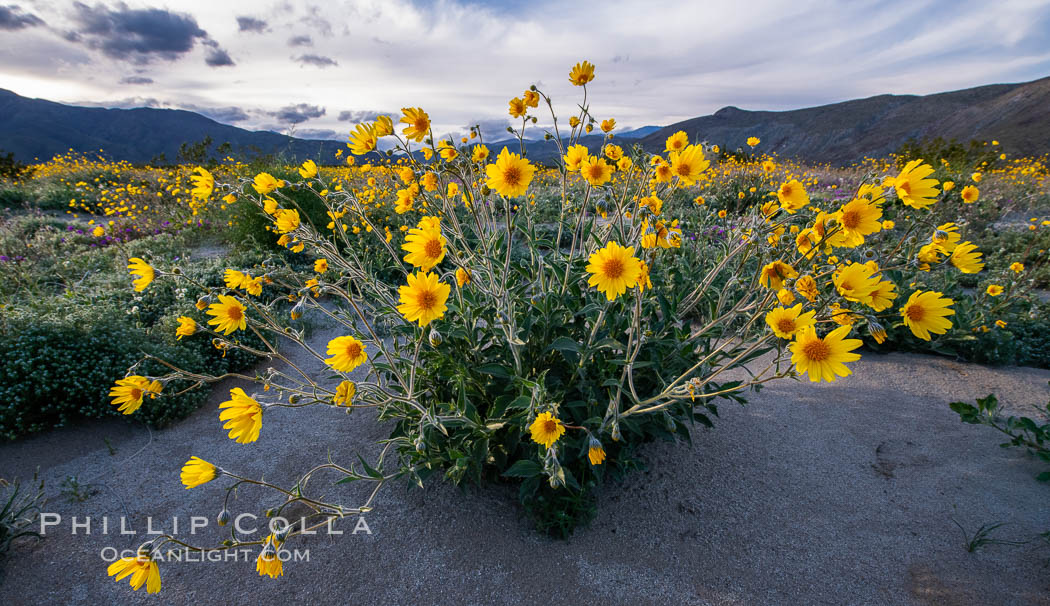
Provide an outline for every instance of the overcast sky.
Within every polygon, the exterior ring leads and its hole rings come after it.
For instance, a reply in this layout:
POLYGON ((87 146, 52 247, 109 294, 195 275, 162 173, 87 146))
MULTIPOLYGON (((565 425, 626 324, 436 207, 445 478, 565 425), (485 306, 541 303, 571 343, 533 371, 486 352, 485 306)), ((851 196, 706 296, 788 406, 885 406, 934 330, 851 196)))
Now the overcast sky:
POLYGON ((490 137, 507 125, 507 101, 535 83, 554 98, 559 114, 568 115, 580 97, 566 79, 571 64, 587 59, 597 65, 597 79, 588 87, 595 116, 616 118, 621 126, 664 125, 733 105, 747 109, 793 109, 884 93, 926 94, 992 83, 1027 81, 1050 75, 1050 2, 1029 0, 816 2, 807 0, 707 2, 483 2, 479 0, 343 0, 312 3, 210 0, 95 2, 47 0, 0 0, 0 86, 22 95, 79 104, 186 108, 243 128, 294 131, 301 136, 344 139, 355 122, 407 106, 421 106, 430 114, 438 133, 463 131, 466 124, 481 122, 490 137))

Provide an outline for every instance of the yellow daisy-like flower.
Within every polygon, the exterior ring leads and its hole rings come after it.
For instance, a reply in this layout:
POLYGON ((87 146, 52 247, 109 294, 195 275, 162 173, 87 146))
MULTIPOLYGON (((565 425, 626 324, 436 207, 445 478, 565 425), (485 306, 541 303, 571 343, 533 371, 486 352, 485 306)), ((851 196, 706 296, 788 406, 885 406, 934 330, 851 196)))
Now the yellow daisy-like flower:
POLYGON ((522 98, 514 97, 509 102, 509 108, 508 112, 510 116, 516 118, 525 116, 528 110, 525 102, 522 98))
POLYGON ((246 307, 235 298, 227 295, 218 295, 219 302, 209 305, 207 314, 213 316, 213 320, 208 320, 208 324, 216 326, 216 331, 229 335, 237 330, 244 330, 246 326, 246 307))
POLYGON ((217 477, 217 470, 216 466, 195 456, 191 457, 182 468, 180 478, 186 489, 189 489, 209 482, 217 477))
POLYGON ((249 295, 258 296, 261 294, 263 281, 261 276, 253 278, 246 274, 245 279, 242 283, 242 287, 249 295))
POLYGON ((279 209, 274 214, 276 227, 279 233, 286 234, 291 232, 298 228, 300 224, 300 216, 297 210, 293 209, 279 209))
POLYGON ((540 97, 539 93, 532 90, 526 90, 522 96, 526 105, 533 108, 537 108, 539 103, 540 97))
POLYGON ((328 264, 327 259, 321 258, 316 260, 315 259, 314 268, 315 273, 322 274, 328 271, 328 264))
POLYGON ((161 580, 158 565, 148 554, 139 554, 139 555, 120 558, 109 565, 107 569, 107 574, 114 577, 117 583, 130 575, 129 583, 133 590, 138 591, 145 583, 148 593, 158 593, 161 588, 161 580))
POLYGON ((376 149, 378 140, 378 136, 373 126, 368 124, 358 124, 353 131, 350 132, 348 146, 352 154, 360 156, 368 153, 376 149))
POLYGON ((976 186, 968 185, 962 189, 961 193, 961 197, 964 203, 970 204, 974 203, 978 200, 979 196, 979 190, 976 186))
POLYGON ((131 274, 139 277, 133 281, 134 289, 137 293, 143 291, 153 280, 155 276, 155 270, 147 263, 143 259, 136 257, 131 257, 129 261, 128 269, 131 274))
POLYGON ((391 135, 394 131, 393 123, 391 117, 387 115, 378 115, 373 125, 373 130, 376 137, 382 137, 391 135))
POLYGON ((200 166, 195 169, 196 174, 191 176, 190 179, 194 187, 191 191, 191 195, 198 200, 206 200, 212 195, 214 188, 214 178, 210 172, 200 166))
POLYGON ((757 146, 760 142, 760 138, 752 136, 747 139, 746 142, 748 146, 753 147, 757 146))
POLYGON ((364 343, 352 336, 342 336, 332 339, 327 346, 327 353, 330 357, 325 360, 326 364, 341 372, 350 372, 368 360, 364 343))
POLYGON ((815 279, 812 276, 807 274, 798 278, 795 283, 795 290, 811 302, 816 300, 819 295, 819 289, 815 279))
POLYGON ((116 381, 115 385, 110 391, 108 395, 113 397, 111 404, 119 406, 118 411, 126 415, 130 415, 140 408, 146 395, 160 394, 163 385, 157 380, 152 381, 142 376, 134 375, 116 381))
POLYGON ((641 261, 633 255, 634 247, 623 247, 614 241, 609 241, 605 247, 596 251, 590 255, 586 271, 591 274, 588 282, 589 286, 595 287, 606 296, 609 301, 614 300, 628 289, 636 286, 642 274, 641 261))
POLYGON ((569 74, 569 82, 576 86, 582 86, 592 81, 595 76, 595 66, 587 61, 583 61, 574 65, 569 74))
POLYGON ((318 168, 316 164, 313 160, 307 160, 299 167, 298 172, 303 179, 310 179, 316 177, 318 173, 318 168))
POLYGON ((761 165, 764 172, 770 173, 776 170, 776 164, 769 160, 765 160, 767 161, 763 161, 761 165))
POLYGON ((623 158, 623 149, 617 145, 610 144, 605 146, 604 151, 604 155, 610 160, 616 162, 623 158))
POLYGON ((237 270, 227 268, 224 273, 224 281, 227 287, 233 289, 241 288, 246 280, 251 278, 244 273, 237 270))
POLYGON ((986 289, 986 293, 990 296, 995 297, 999 296, 1004 292, 1004 288, 999 285, 991 284, 986 289))
POLYGON ((430 129, 430 120, 428 114, 420 108, 402 108, 403 116, 399 122, 407 125, 402 132, 409 139, 420 143, 426 137, 430 129))
POLYGON ((475 163, 481 163, 488 159, 490 152, 487 146, 481 144, 473 146, 472 151, 471 160, 475 163))
POLYGON ((799 276, 798 272, 790 265, 781 261, 774 261, 765 265, 761 270, 758 282, 762 285, 775 290, 782 288, 785 280, 799 276))
POLYGON ((606 453, 600 441, 591 436, 588 447, 588 458, 591 465, 599 465, 603 463, 606 458, 606 453))
POLYGON ((1016 273, 1020 273, 1024 271, 1025 267, 1021 262, 1015 262, 1010 265, 1009 269, 1016 273))
POLYGON ((862 197, 852 200, 841 207, 835 217, 842 229, 843 233, 842 245, 850 248, 858 246, 863 243, 866 236, 882 231, 882 209, 877 203, 862 197))
POLYGON ((585 146, 576 144, 569 147, 564 157, 566 168, 569 172, 574 172, 579 171, 584 162, 589 158, 589 151, 585 146))
POLYGON ((353 398, 356 394, 356 384, 352 381, 348 380, 344 380, 337 386, 335 394, 333 398, 333 403, 337 406, 343 406, 341 407, 351 406, 353 398))
POLYGON ((530 426, 531 439, 535 442, 549 448, 564 434, 565 430, 563 423, 549 412, 544 412, 539 414, 530 426))
POLYGON ((253 182, 253 187, 258 194, 265 195, 271 193, 280 187, 283 187, 284 183, 283 181, 277 179, 268 173, 263 172, 256 175, 253 182))
POLYGON ((261 428, 263 410, 261 405, 256 400, 249 396, 240 388, 235 388, 230 391, 231 400, 226 401, 218 405, 221 411, 219 421, 225 421, 223 428, 229 430, 228 437, 240 444, 245 444, 254 442, 258 439, 261 428))
POLYGON ((92 231, 92 235, 95 237, 100 237, 104 235, 105 234, 105 230, 101 225, 97 225, 92 231))
POLYGON ((695 184, 700 175, 711 165, 705 157, 702 147, 694 145, 690 145, 680 152, 676 151, 670 152, 669 157, 672 172, 685 185, 690 186, 695 184))
POLYGON ((798 304, 790 308, 777 307, 766 314, 765 320, 776 336, 790 340, 800 331, 815 326, 815 311, 802 312, 802 304, 798 304))
POLYGON ((610 119, 603 120, 600 124, 600 127, 603 132, 608 133, 612 131, 615 127, 616 123, 615 119, 610 118, 610 119))
POLYGON ((580 166, 580 173, 591 186, 598 187, 610 181, 613 173, 613 168, 602 158, 594 156, 589 156, 580 166))
POLYGON ((461 288, 466 285, 469 285, 471 281, 471 274, 465 269, 461 267, 456 269, 455 276, 457 283, 457 285, 461 288))
POLYGON ((956 313, 950 308, 954 302, 950 299, 942 296, 940 292, 919 290, 912 293, 908 300, 901 308, 901 313, 904 323, 916 337, 927 341, 931 340, 930 333, 943 334, 952 327, 952 322, 945 317, 956 313))
POLYGON ((898 295, 896 291, 896 284, 888 280, 881 280, 871 294, 871 301, 867 303, 874 311, 879 312, 889 308, 898 295))
POLYGON ((666 139, 665 144, 665 151, 670 152, 683 150, 689 143, 688 135, 683 131, 677 131, 666 139))
POLYGON ((849 301, 862 303, 869 306, 872 301, 872 294, 879 285, 879 280, 869 265, 857 263, 852 263, 849 265, 836 271, 833 275, 833 281, 839 294, 849 301))
POLYGON ((907 206, 921 210, 936 202, 939 193, 936 188, 938 183, 936 179, 926 178, 934 172, 934 168, 919 159, 908 162, 897 177, 892 182, 900 201, 907 206))
POLYGON ((833 382, 839 377, 850 376, 851 370, 844 364, 860 359, 860 354, 851 352, 862 345, 862 340, 845 338, 851 330, 851 326, 840 326, 829 333, 823 338, 819 337, 813 327, 801 330, 789 347, 792 353, 792 362, 800 373, 807 374, 812 382, 824 381, 833 382))
POLYGON ((981 254, 977 249, 976 245, 967 241, 957 245, 950 255, 949 261, 963 273, 971 274, 980 272, 984 268, 984 264, 981 258, 981 254))
POLYGON ((186 336, 192 336, 197 330, 197 325, 194 319, 187 316, 181 316, 177 318, 179 324, 176 330, 177 341, 186 336))
POLYGON ((458 157, 458 151, 450 141, 443 139, 438 142, 437 146, 438 152, 441 158, 446 161, 449 162, 458 157))
POLYGON ((407 284, 399 287, 400 303, 396 309, 410 322, 418 322, 420 327, 424 327, 434 320, 443 317, 447 308, 446 303, 451 289, 449 285, 439 281, 438 275, 427 272, 422 272, 415 274, 409 274, 407 278, 407 284))
POLYGON ((283 563, 277 552, 280 548, 281 544, 272 533, 267 538, 262 550, 257 558, 257 564, 256 569, 260 576, 269 576, 272 580, 283 575, 283 563))
POLYGON ((518 197, 525 194, 535 172, 535 167, 527 160, 516 154, 510 152, 505 146, 499 154, 495 163, 485 167, 487 176, 486 185, 501 195, 508 198, 518 197))
POLYGON ((428 229, 417 227, 409 231, 401 248, 408 253, 402 258, 407 262, 427 272, 440 263, 445 255, 446 238, 442 235, 439 229, 428 229))
POLYGON ((782 208, 789 213, 794 213, 810 204, 810 199, 802 183, 797 180, 792 180, 786 182, 781 185, 777 192, 777 196, 782 208))
POLYGON ((983 177, 982 173, 978 172, 974 172, 973 174, 972 172, 971 178, 975 183, 979 183, 982 179, 983 177))

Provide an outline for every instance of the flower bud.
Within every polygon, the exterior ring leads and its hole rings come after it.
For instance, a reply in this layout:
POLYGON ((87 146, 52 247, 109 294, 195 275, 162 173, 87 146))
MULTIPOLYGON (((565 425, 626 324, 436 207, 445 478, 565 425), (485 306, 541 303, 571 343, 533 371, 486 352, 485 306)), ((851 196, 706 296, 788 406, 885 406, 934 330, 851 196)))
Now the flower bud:
POLYGON ((428 336, 428 339, 431 346, 435 348, 441 345, 443 338, 440 332, 436 328, 432 328, 428 336))
POLYGON ((611 439, 614 441, 619 441, 622 437, 619 426, 618 421, 614 421, 612 425, 611 432, 611 439))
POLYGON ((220 527, 226 526, 229 522, 231 518, 231 514, 228 510, 224 508, 217 516, 217 522, 220 527))

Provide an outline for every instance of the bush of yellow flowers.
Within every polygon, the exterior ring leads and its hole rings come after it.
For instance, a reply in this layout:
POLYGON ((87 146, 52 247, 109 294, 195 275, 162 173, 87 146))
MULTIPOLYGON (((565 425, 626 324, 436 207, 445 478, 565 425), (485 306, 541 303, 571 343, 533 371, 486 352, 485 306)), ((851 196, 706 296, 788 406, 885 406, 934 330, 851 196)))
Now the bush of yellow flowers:
MULTIPOLYGON (((313 271, 296 275, 226 271, 224 288, 212 288, 180 321, 178 335, 287 362, 287 368, 259 370, 219 406, 215 427, 246 448, 301 407, 372 408, 393 430, 378 459, 320 462, 288 487, 241 476, 217 462, 193 457, 181 471, 187 489, 209 482, 249 483, 273 489, 266 514, 278 516, 293 505, 309 509, 309 515, 262 538, 236 534, 217 546, 190 545, 173 536, 161 536, 109 571, 151 591, 161 586, 154 557, 161 549, 219 550, 257 545, 259 574, 277 578, 283 571, 276 550, 330 519, 372 511, 381 487, 397 477, 421 483, 435 475, 453 482, 516 482, 521 503, 540 529, 563 537, 594 514, 596 486, 639 465, 637 446, 653 439, 689 439, 691 427, 712 425, 719 401, 737 401, 769 381, 794 377, 815 383, 848 377, 863 341, 881 342, 893 324, 924 340, 953 329, 953 300, 902 275, 981 271, 981 254, 957 226, 932 224, 928 211, 943 195, 929 165, 914 160, 892 175, 872 175, 845 203, 822 208, 812 203, 805 184, 794 178, 758 193, 765 201, 730 219, 712 209, 709 221, 725 233, 688 274, 655 271, 683 246, 682 227, 664 201, 701 187, 717 154, 708 146, 677 132, 660 155, 613 143, 614 121, 593 116, 585 92, 596 68, 585 61, 573 66, 568 79, 583 90, 583 100, 565 125, 545 91, 532 86, 509 103, 519 142, 542 118, 562 160, 553 168, 534 165, 519 148, 488 149, 477 128, 460 140, 435 138, 428 113, 415 106, 358 126, 350 133, 350 153, 362 157, 388 139, 399 161, 372 167, 353 187, 334 188, 311 160, 286 180, 266 173, 219 185, 200 168, 194 196, 232 195, 261 209, 278 244, 313 259, 313 271), (287 322, 308 313, 342 331, 321 350, 312 348, 287 322), (323 470, 336 481, 372 484, 363 503, 339 503, 336 491, 308 481, 323 470), (301 372, 281 351, 300 346, 327 366, 324 377, 301 372), (559 214, 554 224, 539 224, 533 202, 536 188, 559 199, 559 214), (325 207, 327 225, 300 207, 304 195, 325 207), (605 134, 599 147, 580 143, 596 126, 605 134), (371 238, 373 255, 363 259, 354 238, 371 238), (239 337, 253 333, 264 345, 252 348, 239 337), (263 282, 280 297, 259 298, 263 282)), ((172 368, 166 376, 125 376, 113 388, 114 403, 129 415, 177 379, 210 383, 220 378, 172 368)), ((191 279, 162 260, 134 258, 128 264, 139 291, 159 279, 191 279)))

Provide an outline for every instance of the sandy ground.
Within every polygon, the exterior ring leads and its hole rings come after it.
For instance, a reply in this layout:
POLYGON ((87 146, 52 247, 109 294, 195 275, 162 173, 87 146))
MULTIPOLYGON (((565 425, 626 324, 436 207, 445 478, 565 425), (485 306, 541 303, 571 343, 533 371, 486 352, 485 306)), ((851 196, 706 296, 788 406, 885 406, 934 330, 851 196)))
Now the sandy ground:
MULTIPOLYGON (((355 451, 373 453, 385 433, 368 414, 347 415, 327 409, 280 410, 267 415, 260 440, 252 446, 235 445, 221 429, 216 408, 227 392, 217 388, 210 404, 169 430, 153 432, 124 419, 95 422, 0 446, 0 477, 26 476, 39 467, 52 499, 46 509, 63 517, 43 540, 19 543, 0 571, 0 604, 339 604, 1050 604, 1050 545, 1037 539, 1023 546, 991 546, 971 555, 952 516, 971 532, 986 523, 1007 522, 996 537, 1027 541, 1050 529, 1050 487, 1033 480, 1041 465, 1021 452, 997 448, 1000 438, 992 429, 961 424, 946 403, 994 392, 1013 405, 1046 403, 1050 372, 1023 368, 991 369, 922 355, 866 355, 850 379, 816 387, 788 381, 767 388, 746 407, 725 403, 715 431, 696 430, 693 445, 656 443, 644 450, 651 470, 603 488, 598 519, 563 542, 533 532, 507 487, 458 488, 436 481, 421 489, 399 483, 384 490, 366 521, 371 533, 350 534, 357 520, 344 520, 342 537, 319 536, 295 542, 309 553, 309 561, 287 562, 283 579, 259 578, 254 569, 255 552, 236 561, 162 563, 163 592, 155 597, 108 579, 101 553, 105 547, 132 548, 145 539, 147 515, 168 530, 176 517, 183 526, 179 535, 212 545, 224 536, 214 522, 191 538, 186 529, 190 516, 216 516, 223 490, 215 482, 187 492, 179 482, 179 467, 192 454, 246 475, 288 484, 298 472, 327 457, 347 463, 355 451), (92 482, 94 495, 71 505, 58 494, 63 479, 73 475, 92 482), (93 516, 92 534, 72 534, 72 516, 93 516), (138 536, 120 536, 117 528, 123 515, 138 536), (108 535, 100 527, 102 516, 110 518, 108 535)), ((231 510, 258 512, 264 491, 244 490, 231 510)), ((344 484, 327 491, 351 503, 362 488, 344 484)))

